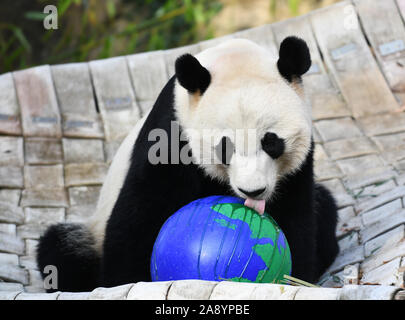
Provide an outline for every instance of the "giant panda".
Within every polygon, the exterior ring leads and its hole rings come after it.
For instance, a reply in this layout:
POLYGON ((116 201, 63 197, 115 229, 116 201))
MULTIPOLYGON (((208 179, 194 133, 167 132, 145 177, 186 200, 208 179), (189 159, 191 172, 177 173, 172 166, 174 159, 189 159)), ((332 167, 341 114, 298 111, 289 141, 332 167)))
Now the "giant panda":
POLYGON ((292 276, 310 282, 316 282, 334 260, 339 250, 335 233, 337 218, 337 209, 334 198, 326 188, 314 182, 311 110, 306 98, 301 76, 309 70, 311 63, 309 49, 302 39, 290 36, 281 43, 278 58, 273 57, 267 50, 246 39, 232 39, 194 55, 187 54, 180 56, 175 63, 175 73, 162 90, 150 112, 135 126, 117 151, 102 188, 96 211, 86 224, 67 223, 50 226, 39 240, 37 255, 38 268, 45 278, 44 266, 55 265, 58 271, 58 291, 87 291, 99 286, 108 287, 141 281, 150 281, 150 261, 153 245, 160 228, 167 218, 183 206, 196 199, 213 195, 231 195, 262 203, 286 234, 292 253, 292 276), (157 137, 151 137, 151 132, 163 132, 177 143, 168 145, 167 162, 150 162, 150 150, 156 147, 157 137), (240 144, 231 132, 240 131, 244 136, 249 129, 254 129, 254 138, 240 144), (181 152, 192 160, 186 163, 172 161, 176 152, 181 152), (177 124, 180 136, 173 136, 173 123, 177 124), (218 161, 203 161, 214 157, 218 161))

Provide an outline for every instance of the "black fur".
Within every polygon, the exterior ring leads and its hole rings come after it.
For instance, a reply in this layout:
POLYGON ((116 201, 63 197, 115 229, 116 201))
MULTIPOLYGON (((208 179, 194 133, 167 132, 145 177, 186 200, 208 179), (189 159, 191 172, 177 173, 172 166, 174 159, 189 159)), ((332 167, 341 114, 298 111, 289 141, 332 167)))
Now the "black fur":
POLYGON ((268 155, 274 159, 276 159, 280 157, 284 152, 285 146, 284 140, 278 137, 276 133, 267 132, 263 138, 262 137, 261 144, 263 149, 268 155))
POLYGON ((211 76, 208 70, 200 64, 200 63, 195 57, 190 54, 184 54, 177 59, 175 63, 175 73, 180 85, 192 93, 195 93, 199 91, 201 95, 205 92, 209 85, 211 81, 211 76))
POLYGON ((314 147, 312 142, 310 151, 308 154, 305 161, 299 170, 279 181, 276 187, 276 195, 272 201, 266 204, 266 210, 277 222, 285 234, 291 250, 292 258, 292 276, 312 283, 316 282, 329 265, 333 262, 339 250, 335 233, 337 220, 337 208, 334 199, 326 188, 314 182, 313 173, 313 151, 314 147))
POLYGON ((317 244, 317 254, 318 258, 317 262, 318 268, 318 274, 322 275, 332 263, 335 259, 339 251, 339 248, 336 239, 337 207, 334 199, 330 192, 323 185, 315 184, 315 211, 318 229, 316 242, 317 244))
POLYGON ((291 36, 284 39, 280 46, 279 55, 279 59, 277 63, 278 69, 281 75, 291 83, 294 79, 300 79, 300 77, 308 71, 311 65, 310 51, 305 41, 297 37, 291 36))
POLYGON ((66 223, 53 225, 48 228, 44 235, 40 238, 37 251, 37 260, 38 266, 43 278, 48 275, 44 273, 44 268, 48 265, 56 266, 57 270, 57 289, 47 289, 48 292, 59 291, 89 291, 97 287, 100 263, 100 259, 93 247, 94 243, 94 239, 88 230, 83 225, 66 223))
POLYGON ((220 159, 221 163, 225 165, 229 165, 233 154, 234 152, 234 146, 230 138, 224 136, 219 143, 215 148, 217 157, 220 159))
MULTIPOLYGON (((170 142, 171 138, 170 122, 175 120, 173 102, 174 98, 173 94, 175 77, 173 77, 162 91, 138 136, 132 155, 132 161, 125 181, 106 227, 101 275, 102 281, 101 286, 113 286, 131 282, 144 281, 150 281, 150 261, 153 245, 161 226, 167 218, 183 206, 196 199, 214 194, 230 194, 229 187, 213 181, 205 175, 203 171, 193 164, 162 164, 152 165, 148 160, 148 151, 154 142, 148 140, 148 134, 152 129, 160 128, 166 131, 170 142)), ((185 142, 179 141, 180 148, 184 147, 185 142)))
MULTIPOLYGON (((148 134, 153 129, 159 128, 165 130, 171 142, 171 121, 175 121, 174 98, 174 86, 176 77, 172 77, 162 91, 144 124, 139 134, 133 149, 130 167, 111 215, 107 223, 101 262, 92 246, 93 240, 84 226, 68 224, 51 226, 40 240, 37 258, 41 272, 46 265, 56 265, 59 271, 59 290, 76 291, 88 291, 98 286, 106 287, 141 281, 150 281, 150 261, 153 245, 160 228, 166 219, 184 205, 199 198, 214 195, 235 195, 230 187, 210 178, 195 164, 151 164, 148 159, 148 151, 155 141, 148 141, 148 134)), ((281 180, 276 187, 276 196, 266 206, 266 211, 272 215, 284 232, 291 248, 293 265, 292 276, 314 283, 332 262, 337 254, 338 248, 335 234, 337 210, 334 200, 327 190, 314 182, 313 173, 313 145, 300 169, 281 180)), ((195 71, 188 74, 187 70, 175 70, 182 79, 183 85, 187 85, 191 91, 197 89, 203 92, 209 84, 206 79, 204 86, 198 82, 190 84, 189 78, 196 76, 195 71)), ((179 140, 179 148, 182 149, 188 146, 186 142, 179 140)), ((168 152, 170 162, 171 152, 168 152)))
MULTIPOLYGON (((148 150, 152 143, 147 140, 148 132, 155 128, 164 129, 170 137, 170 121, 175 120, 173 102, 173 94, 174 78, 172 78, 163 90, 154 106, 139 135, 133 151, 132 162, 124 184, 107 225, 102 266, 102 286, 113 286, 136 281, 150 281, 150 259, 154 242, 160 228, 166 219, 182 206, 196 199, 214 194, 234 195, 231 188, 209 178, 196 165, 172 164, 151 165, 147 158, 148 150)), ((327 191, 314 183, 313 172, 313 146, 301 168, 281 181, 277 187, 277 196, 266 206, 267 210, 275 219, 286 234, 292 252, 293 268, 292 275, 303 280, 315 282, 327 266, 331 264, 338 251, 337 242, 334 231, 336 226, 336 207, 333 199, 327 191)), ((184 147, 184 142, 180 142, 180 148, 184 147)))

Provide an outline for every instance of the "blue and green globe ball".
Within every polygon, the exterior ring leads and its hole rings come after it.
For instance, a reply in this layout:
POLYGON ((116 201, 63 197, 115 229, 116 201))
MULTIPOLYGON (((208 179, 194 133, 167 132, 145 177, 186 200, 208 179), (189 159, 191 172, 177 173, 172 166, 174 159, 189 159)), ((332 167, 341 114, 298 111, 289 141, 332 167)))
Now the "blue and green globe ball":
POLYGON ((227 196, 210 196, 190 203, 179 210, 168 219, 162 227, 154 245, 151 262, 151 271, 152 281, 161 281, 191 279, 198 279, 216 281, 221 281, 225 280, 243 282, 272 283, 279 283, 284 279, 284 275, 290 275, 292 266, 290 250, 286 239, 282 231, 277 224, 268 214, 260 215, 252 209, 244 206, 244 200, 239 198, 227 196))

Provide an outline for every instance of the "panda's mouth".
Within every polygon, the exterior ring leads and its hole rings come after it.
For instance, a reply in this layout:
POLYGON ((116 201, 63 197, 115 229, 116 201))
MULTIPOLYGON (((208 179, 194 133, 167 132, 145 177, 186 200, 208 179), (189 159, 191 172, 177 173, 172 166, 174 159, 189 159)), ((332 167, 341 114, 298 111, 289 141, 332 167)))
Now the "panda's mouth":
POLYGON ((261 215, 263 215, 265 210, 266 199, 265 195, 266 195, 267 188, 266 187, 255 189, 257 190, 252 190, 248 191, 243 189, 244 188, 237 187, 237 193, 235 189, 235 191, 239 196, 245 199, 244 205, 256 211, 261 215))
POLYGON ((266 190, 265 186, 264 188, 257 189, 253 191, 247 191, 243 189, 238 187, 238 190, 248 197, 249 198, 255 199, 261 195, 266 191, 266 190))
POLYGON ((265 210, 265 205, 266 201, 264 200, 259 200, 248 198, 247 198, 244 203, 244 205, 256 211, 261 215, 263 215, 265 210))

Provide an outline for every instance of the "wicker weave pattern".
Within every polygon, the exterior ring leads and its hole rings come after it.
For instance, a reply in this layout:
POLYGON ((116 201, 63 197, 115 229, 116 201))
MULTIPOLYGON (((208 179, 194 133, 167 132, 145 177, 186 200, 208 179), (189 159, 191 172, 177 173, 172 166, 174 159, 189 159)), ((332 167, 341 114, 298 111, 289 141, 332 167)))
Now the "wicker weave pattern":
POLYGON ((151 52, 83 63, 38 67, 0 75, 0 299, 69 299, 88 298, 92 299, 187 298, 209 299, 222 298, 271 299, 275 298, 296 299, 314 297, 325 299, 339 299, 394 298, 398 287, 402 286, 405 264, 405 113, 398 110, 405 102, 405 0, 356 0, 343 2, 304 16, 184 47, 163 51, 151 52), (184 52, 195 53, 232 37, 248 38, 259 43, 275 55, 279 44, 285 35, 297 34, 307 40, 312 55, 313 65, 304 79, 313 109, 315 147, 315 168, 317 179, 330 188, 336 197, 340 208, 338 232, 341 253, 320 283, 324 287, 346 286, 342 289, 293 287, 289 286, 181 281, 171 283, 139 283, 108 289, 99 288, 90 293, 69 293, 43 294, 43 286, 35 261, 35 249, 39 236, 49 224, 66 221, 81 222, 93 212, 101 186, 109 165, 121 141, 142 115, 150 109, 160 90, 172 74, 175 59, 184 52))

